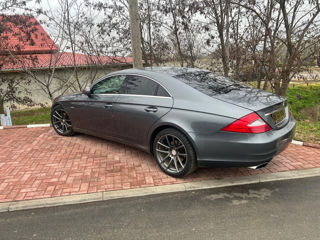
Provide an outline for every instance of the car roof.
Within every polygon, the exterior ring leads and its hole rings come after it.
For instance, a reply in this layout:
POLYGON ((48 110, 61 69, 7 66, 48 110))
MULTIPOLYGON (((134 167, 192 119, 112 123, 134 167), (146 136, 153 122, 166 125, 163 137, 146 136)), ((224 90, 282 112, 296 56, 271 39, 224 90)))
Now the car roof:
POLYGON ((192 73, 202 71, 208 71, 196 68, 178 67, 146 67, 143 69, 135 69, 133 68, 115 72, 116 73, 135 74, 146 74, 150 73, 165 74, 173 77, 174 76, 175 76, 188 73, 192 73))
POLYGON ((159 73, 163 73, 171 76, 175 76, 188 73, 192 73, 202 71, 206 71, 208 70, 204 70, 196 68, 178 67, 147 67, 143 70, 159 73))

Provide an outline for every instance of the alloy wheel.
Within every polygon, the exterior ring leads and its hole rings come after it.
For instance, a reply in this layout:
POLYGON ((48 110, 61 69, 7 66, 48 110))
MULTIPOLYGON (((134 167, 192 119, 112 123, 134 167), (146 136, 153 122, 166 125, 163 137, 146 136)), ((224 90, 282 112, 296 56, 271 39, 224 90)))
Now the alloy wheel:
POLYGON ((173 135, 167 134, 160 137, 156 144, 156 156, 159 163, 166 171, 173 173, 179 173, 183 171, 186 165, 188 155, 187 152, 186 148, 182 141, 177 137, 173 135))
POLYGON ((66 134, 72 131, 72 127, 70 119, 67 113, 62 109, 55 109, 52 115, 52 122, 54 126, 54 127, 58 132, 62 134, 66 134))

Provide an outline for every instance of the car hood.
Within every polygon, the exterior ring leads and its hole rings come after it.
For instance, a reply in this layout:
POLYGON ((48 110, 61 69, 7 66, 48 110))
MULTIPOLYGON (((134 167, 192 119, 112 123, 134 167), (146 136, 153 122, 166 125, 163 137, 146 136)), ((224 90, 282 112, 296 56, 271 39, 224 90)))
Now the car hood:
POLYGON ((58 101, 65 101, 72 100, 76 98, 81 95, 83 94, 80 92, 76 92, 78 93, 73 93, 59 96, 54 99, 53 102, 54 103, 58 101))

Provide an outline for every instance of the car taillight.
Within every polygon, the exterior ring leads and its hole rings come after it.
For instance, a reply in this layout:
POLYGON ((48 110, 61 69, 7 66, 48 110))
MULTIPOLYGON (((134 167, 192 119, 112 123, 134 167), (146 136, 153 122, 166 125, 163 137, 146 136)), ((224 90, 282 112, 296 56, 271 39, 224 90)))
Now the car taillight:
POLYGON ((223 131, 235 132, 246 133, 262 133, 271 130, 271 127, 261 118, 255 113, 251 113, 251 114, 245 116, 240 119, 237 120, 226 127, 221 130, 223 131))

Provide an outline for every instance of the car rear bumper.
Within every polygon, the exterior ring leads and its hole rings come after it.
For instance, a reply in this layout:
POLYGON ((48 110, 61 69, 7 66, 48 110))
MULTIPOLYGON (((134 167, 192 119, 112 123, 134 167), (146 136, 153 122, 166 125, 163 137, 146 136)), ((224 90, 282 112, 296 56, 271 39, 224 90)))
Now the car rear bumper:
POLYGON ((200 135, 196 133, 190 133, 196 149, 199 166, 234 167, 246 167, 257 166, 268 162, 276 155, 285 149, 289 144, 291 142, 295 132, 296 121, 291 117, 287 125, 281 129, 277 130, 272 130, 265 133, 257 134, 252 134, 228 132, 220 132, 212 136, 204 134, 200 135))

